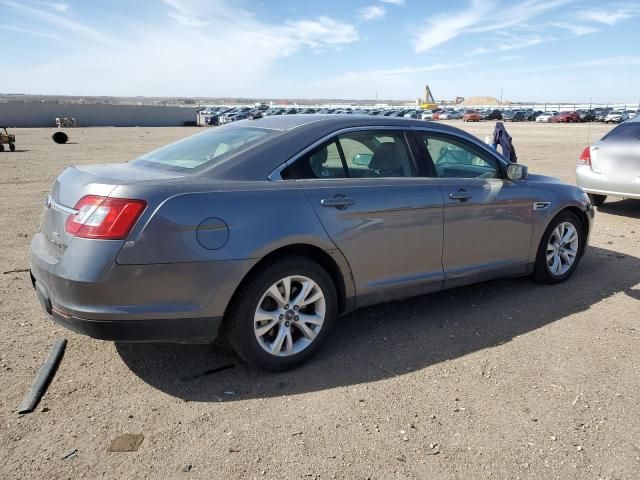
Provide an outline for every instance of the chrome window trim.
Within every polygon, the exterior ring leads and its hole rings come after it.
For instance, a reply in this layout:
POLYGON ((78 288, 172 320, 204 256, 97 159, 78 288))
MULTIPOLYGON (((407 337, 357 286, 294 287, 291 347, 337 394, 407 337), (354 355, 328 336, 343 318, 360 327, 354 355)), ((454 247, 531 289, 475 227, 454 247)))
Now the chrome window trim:
MULTIPOLYGON (((441 130, 427 127, 404 125, 399 125, 395 126, 391 125, 383 126, 376 125, 374 126, 369 126, 347 127, 330 133, 313 143, 296 154, 275 169, 268 175, 267 179, 271 181, 297 181, 295 180, 286 180, 282 178, 281 174, 284 169, 312 150, 333 137, 341 134, 355 131, 378 130, 392 130, 408 132, 419 131, 432 133, 437 135, 452 136, 469 142, 484 151, 497 161, 502 170, 503 175, 509 162, 494 149, 491 148, 476 138, 472 135, 467 136, 454 131, 441 130)), ((407 145, 412 156, 413 154, 409 144, 407 145)), ((328 180, 323 178, 318 180, 328 180)))

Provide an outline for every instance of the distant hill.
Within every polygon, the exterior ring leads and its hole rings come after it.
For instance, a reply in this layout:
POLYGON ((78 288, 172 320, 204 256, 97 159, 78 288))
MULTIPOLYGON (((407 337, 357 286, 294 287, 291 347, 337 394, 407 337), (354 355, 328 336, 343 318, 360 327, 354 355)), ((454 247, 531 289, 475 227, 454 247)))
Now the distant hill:
POLYGON ((489 96, 475 96, 473 97, 469 97, 459 104, 462 105, 471 105, 469 106, 478 105, 492 105, 496 106, 503 105, 507 105, 511 102, 500 102, 497 98, 489 96))

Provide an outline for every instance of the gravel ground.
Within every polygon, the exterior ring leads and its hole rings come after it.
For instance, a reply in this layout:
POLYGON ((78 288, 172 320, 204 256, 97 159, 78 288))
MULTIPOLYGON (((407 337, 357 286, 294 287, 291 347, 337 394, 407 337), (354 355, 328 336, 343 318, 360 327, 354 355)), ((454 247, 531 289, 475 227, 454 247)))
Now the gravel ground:
MULTIPOLYGON (((640 341, 640 201, 613 199, 598 210, 590 248, 573 278, 560 286, 541 286, 526 278, 496 281, 360 310, 342 319, 323 351, 309 364, 293 372, 276 374, 248 369, 223 343, 207 346, 112 344, 78 336, 55 325, 41 312, 26 272, 0 274, 0 479, 47 478, 178 478, 211 479, 259 478, 432 479, 442 478, 639 479, 640 463, 640 341), (54 341, 63 336, 69 339, 66 356, 36 412, 20 417, 15 411, 54 341), (138 451, 127 453, 108 452, 112 440, 125 432, 145 435, 138 451), (215 373, 210 371, 223 366, 234 367, 215 373)), ((83 128, 70 130, 71 144, 59 146, 50 141, 51 129, 16 129, 18 152, 0 154, 0 271, 28 268, 29 240, 38 229, 43 200, 56 175, 68 164, 126 161, 150 149, 198 131, 190 128, 83 128)), ((554 175, 572 183, 576 159, 589 140, 601 137, 610 127, 599 124, 553 125, 509 124, 521 160, 535 172, 554 175)), ((482 137, 492 132, 492 123, 468 124, 451 122, 482 137)))

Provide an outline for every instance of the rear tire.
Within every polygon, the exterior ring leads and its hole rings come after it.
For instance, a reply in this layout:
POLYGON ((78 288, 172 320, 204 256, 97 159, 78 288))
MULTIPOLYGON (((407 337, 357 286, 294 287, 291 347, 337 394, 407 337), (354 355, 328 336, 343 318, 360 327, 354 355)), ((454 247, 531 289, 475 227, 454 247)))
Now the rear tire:
POLYGON ((2 144, 0 144, 0 152, 3 152, 4 150, 4 145, 2 144))
POLYGON ((10 143, 9 146, 10 151, 13 152, 14 152, 16 148, 15 145, 16 144, 10 143))
POLYGON ((576 215, 569 211, 562 211, 551 221, 542 238, 538 250, 533 274, 533 278, 539 282, 547 284, 556 284, 567 280, 573 273, 579 263, 584 246, 585 234, 582 224, 576 215))
POLYGON ((592 205, 597 207, 602 205, 605 201, 607 197, 606 195, 593 194, 589 193, 588 196, 592 205))
POLYGON ((337 312, 337 296, 335 286, 329 274, 316 262, 304 256, 293 255, 280 258, 256 272, 240 285, 225 318, 226 335, 235 352, 252 366, 275 371, 282 371, 296 368, 316 353, 327 339, 336 320, 337 312), (306 285, 309 289, 303 294, 306 285), (301 301, 299 295, 306 297, 301 301))

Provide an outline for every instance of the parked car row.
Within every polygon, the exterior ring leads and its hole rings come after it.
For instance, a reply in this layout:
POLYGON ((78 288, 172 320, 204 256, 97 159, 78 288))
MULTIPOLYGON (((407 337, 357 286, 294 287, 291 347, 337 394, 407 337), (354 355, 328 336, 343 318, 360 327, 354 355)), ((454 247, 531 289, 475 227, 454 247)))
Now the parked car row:
POLYGON ((275 115, 310 114, 353 114, 429 120, 444 120, 461 119, 466 122, 486 120, 499 120, 515 122, 534 121, 544 123, 572 123, 592 121, 601 121, 609 123, 620 123, 635 117, 640 111, 626 110, 615 110, 608 108, 599 108, 587 110, 545 112, 531 109, 518 110, 490 109, 482 110, 474 109, 442 108, 427 110, 416 108, 396 108, 392 109, 372 108, 323 108, 269 107, 265 105, 258 106, 219 107, 208 110, 210 117, 209 123, 213 125, 221 125, 249 118, 263 117, 275 115))

